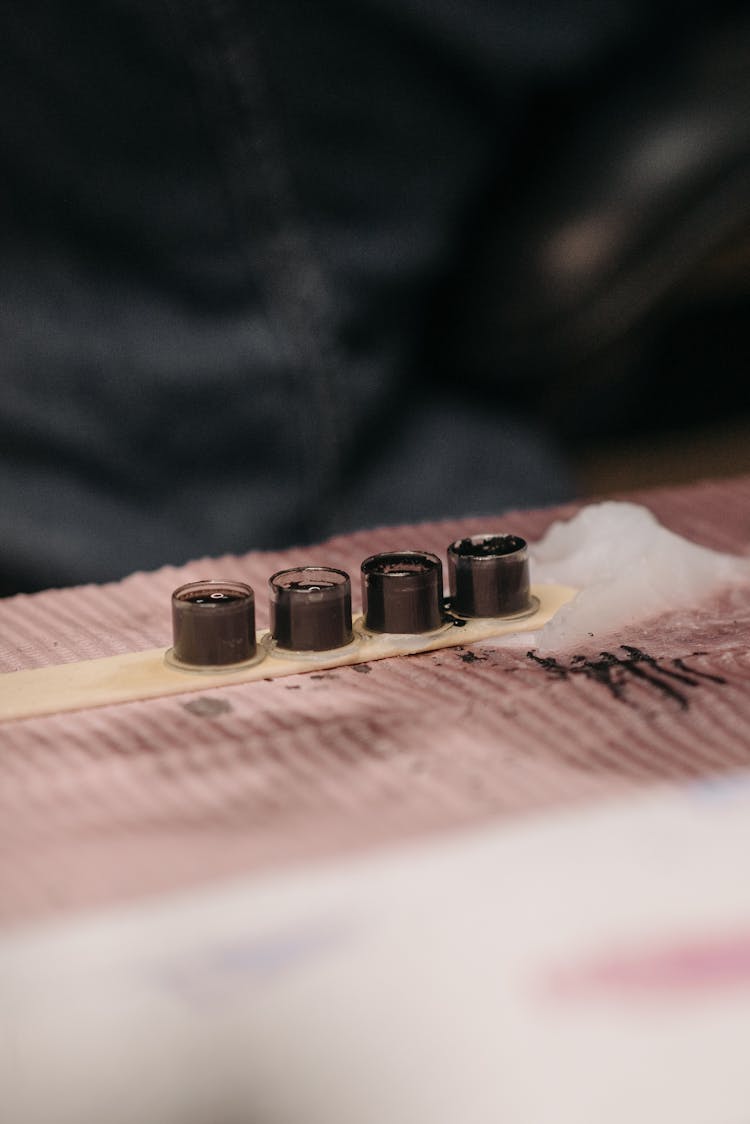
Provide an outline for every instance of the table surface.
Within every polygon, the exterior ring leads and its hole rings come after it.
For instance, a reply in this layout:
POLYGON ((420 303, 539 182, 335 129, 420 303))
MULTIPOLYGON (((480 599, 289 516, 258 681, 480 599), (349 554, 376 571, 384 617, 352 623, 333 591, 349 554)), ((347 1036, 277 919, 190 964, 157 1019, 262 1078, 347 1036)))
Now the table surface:
MULTIPOLYGON (((533 660, 524 647, 455 649, 321 673, 0 725, 0 912, 5 926, 210 883, 224 876, 274 870, 291 864, 571 804, 597 801, 670 780, 727 772, 750 766, 750 592, 737 588, 693 609, 642 623, 606 643, 615 665, 593 651, 585 664, 550 667, 533 660)), ((181 582, 211 576, 248 580, 256 590, 259 626, 265 626, 265 581, 277 568, 310 561, 358 572, 360 560, 377 550, 415 548, 441 552, 459 534, 502 528, 536 541, 552 521, 576 511, 573 507, 359 533, 312 548, 200 561, 100 586, 23 595, 0 602, 0 671, 12 671, 170 644, 170 593, 181 582)), ((628 495, 649 507, 668 528, 716 550, 750 554, 750 477, 628 495)))

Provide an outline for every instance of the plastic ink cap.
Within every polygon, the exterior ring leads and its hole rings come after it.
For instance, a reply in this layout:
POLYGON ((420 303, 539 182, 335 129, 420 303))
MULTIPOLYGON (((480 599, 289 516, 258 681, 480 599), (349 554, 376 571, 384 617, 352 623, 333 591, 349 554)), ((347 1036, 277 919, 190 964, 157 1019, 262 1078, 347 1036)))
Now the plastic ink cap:
POLYGON ((172 595, 173 651, 174 659, 186 665, 199 667, 222 666, 240 663, 254 658, 256 653, 255 611, 253 590, 250 586, 239 582, 208 579, 186 584, 176 589, 172 595))
POLYGON ((443 590, 442 564, 437 555, 414 551, 379 553, 364 560, 361 566, 362 599, 365 627, 375 632, 413 634, 433 631, 443 624, 442 596, 443 590))
POLYGON ((451 608, 457 615, 467 617, 500 617, 511 616, 529 611, 533 605, 530 595, 528 549, 525 540, 512 534, 482 534, 456 540, 448 548, 447 555, 451 608))
POLYGON ((270 632, 279 647, 292 651, 324 651, 344 646, 352 641, 351 583, 348 574, 335 568, 306 566, 279 571, 270 578, 270 632))

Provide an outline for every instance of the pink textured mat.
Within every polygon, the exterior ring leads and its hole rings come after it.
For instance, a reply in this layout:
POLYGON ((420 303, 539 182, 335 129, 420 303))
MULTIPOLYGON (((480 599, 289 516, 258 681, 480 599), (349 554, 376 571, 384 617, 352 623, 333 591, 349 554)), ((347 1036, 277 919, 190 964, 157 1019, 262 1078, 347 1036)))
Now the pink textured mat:
MULTIPOLYGON (((456 649, 298 677, 6 724, 0 728, 0 913, 8 923, 173 889, 228 875, 570 802, 594 799, 666 779, 750 766, 750 594, 736 591, 686 613, 664 617, 611 640, 612 658, 545 666, 518 650, 456 649)), ((9 671, 169 644, 170 593, 180 582, 210 576, 244 579, 256 588, 259 627, 266 625, 266 578, 283 565, 309 561, 340 566, 357 578, 360 560, 378 550, 414 547, 440 552, 459 534, 493 528, 487 518, 361 533, 312 549, 199 562, 98 587, 53 591, 0 601, 0 670, 9 671)), ((750 550, 750 478, 636 495, 671 529, 715 549, 745 554, 750 550)), ((507 515, 493 524, 536 541, 554 518, 571 515, 573 509, 507 515)))

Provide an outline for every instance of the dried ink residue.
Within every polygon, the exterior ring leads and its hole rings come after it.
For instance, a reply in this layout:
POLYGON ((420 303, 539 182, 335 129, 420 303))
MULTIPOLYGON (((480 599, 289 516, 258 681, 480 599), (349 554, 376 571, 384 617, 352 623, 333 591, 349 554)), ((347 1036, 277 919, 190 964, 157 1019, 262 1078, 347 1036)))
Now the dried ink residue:
POLYGON ((488 656, 480 656, 470 649, 464 650, 459 649, 458 656, 461 661, 466 664, 471 664, 479 662, 486 662, 488 656))
POLYGON ((214 717, 220 714, 230 712, 232 709, 231 703, 226 699, 203 696, 181 703, 184 709, 193 715, 199 717, 214 717))
POLYGON ((360 674, 369 674, 372 670, 371 666, 368 663, 350 664, 352 670, 360 674))
POLYGON ((620 645, 626 656, 618 656, 610 652, 602 652, 596 659, 580 655, 573 657, 569 664, 564 665, 553 657, 539 657, 531 650, 526 655, 554 678, 566 680, 575 675, 581 675, 605 687, 613 697, 630 705, 634 705, 627 695, 627 687, 635 681, 639 681, 649 686, 664 697, 676 702, 681 709, 688 709, 689 703, 687 689, 699 687, 701 679, 720 684, 727 683, 723 677, 698 671, 687 666, 683 658, 674 658, 670 660, 658 659, 633 646, 620 645))

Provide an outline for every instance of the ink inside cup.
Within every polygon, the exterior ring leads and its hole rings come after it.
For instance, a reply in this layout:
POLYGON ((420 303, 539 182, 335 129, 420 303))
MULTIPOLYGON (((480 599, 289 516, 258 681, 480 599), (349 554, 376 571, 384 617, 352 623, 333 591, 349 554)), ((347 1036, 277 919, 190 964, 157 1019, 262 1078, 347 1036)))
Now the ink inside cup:
POLYGON ((280 571, 270 578, 270 633, 277 646, 286 650, 303 652, 326 651, 344 646, 353 640, 350 578, 344 571, 327 567, 306 566, 280 571))
POLYGON ((208 579, 186 584, 175 590, 172 597, 173 647, 172 656, 178 663, 196 667, 219 667, 246 662, 256 656, 256 640, 254 595, 251 587, 241 582, 208 579))
POLYGON ((485 534, 458 539, 450 545, 447 552, 449 584, 452 612, 463 617, 507 617, 531 611, 535 605, 530 593, 528 549, 525 540, 512 534, 485 534))
POLYGON ((414 551, 379 553, 364 560, 361 567, 362 601, 365 627, 370 631, 403 634, 417 634, 437 630, 443 623, 442 595, 443 591, 442 565, 437 555, 414 551))

